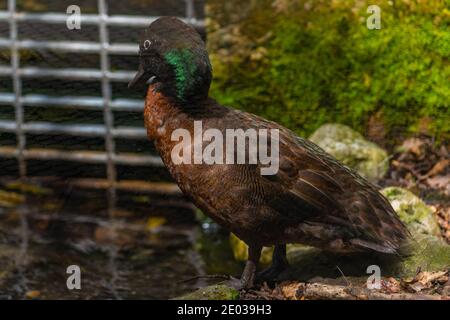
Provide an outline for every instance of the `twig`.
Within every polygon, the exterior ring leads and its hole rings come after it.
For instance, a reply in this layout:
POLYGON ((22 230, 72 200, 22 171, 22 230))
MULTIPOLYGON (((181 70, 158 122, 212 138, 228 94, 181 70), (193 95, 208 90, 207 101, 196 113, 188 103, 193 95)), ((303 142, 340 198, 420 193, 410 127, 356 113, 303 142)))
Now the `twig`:
POLYGON ((348 280, 345 275, 339 267, 339 266, 336 265, 336 267, 339 271, 343 277, 346 282, 348 287, 351 287, 352 285, 348 280))

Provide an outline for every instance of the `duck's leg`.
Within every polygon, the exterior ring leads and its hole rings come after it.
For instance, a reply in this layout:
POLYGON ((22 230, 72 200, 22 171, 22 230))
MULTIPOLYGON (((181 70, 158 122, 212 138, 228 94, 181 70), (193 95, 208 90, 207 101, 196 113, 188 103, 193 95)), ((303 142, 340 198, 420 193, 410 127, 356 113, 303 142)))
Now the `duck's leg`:
POLYGON ((276 245, 275 246, 272 258, 272 262, 271 266, 259 273, 258 273, 257 277, 258 281, 266 281, 275 279, 278 275, 289 267, 289 264, 286 255, 286 244, 276 245))
POLYGON ((248 259, 246 263, 245 267, 240 279, 232 279, 225 282, 225 284, 238 290, 244 289, 248 289, 253 287, 255 282, 257 266, 261 255, 262 246, 254 245, 249 245, 248 252, 248 259))
POLYGON ((253 245, 249 245, 248 254, 248 259, 245 266, 244 270, 241 276, 241 281, 243 289, 248 289, 253 287, 255 282, 256 276, 256 272, 257 266, 261 256, 262 246, 253 245))

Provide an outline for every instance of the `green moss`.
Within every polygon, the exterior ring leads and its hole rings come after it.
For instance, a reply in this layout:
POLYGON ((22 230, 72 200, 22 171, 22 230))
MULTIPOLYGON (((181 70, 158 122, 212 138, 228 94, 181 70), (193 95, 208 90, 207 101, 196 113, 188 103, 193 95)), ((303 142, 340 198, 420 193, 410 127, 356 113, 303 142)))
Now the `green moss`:
POLYGON ((393 138, 422 131, 435 135, 441 140, 450 138, 450 89, 448 82, 450 75, 450 13, 447 1, 437 0, 422 2, 398 0, 393 7, 386 2, 379 3, 382 11, 382 30, 368 30, 366 25, 368 1, 339 0, 331 2, 307 1, 308 9, 303 1, 287 0, 287 9, 274 9, 272 1, 265 0, 243 3, 233 0, 221 5, 220 0, 212 0, 209 5, 209 14, 213 20, 210 27, 209 42, 215 74, 215 79, 211 92, 220 102, 253 112, 281 123, 306 137, 323 123, 334 122, 346 124, 362 133, 366 130, 371 116, 379 113, 388 137, 393 138))
POLYGON ((224 285, 214 285, 208 287, 202 288, 192 293, 187 294, 183 296, 175 298, 174 300, 238 300, 240 296, 239 291, 224 285))
POLYGON ((294 248, 288 252, 288 258, 292 268, 290 278, 306 281, 316 277, 333 278, 340 277, 341 273, 336 266, 348 277, 361 277, 361 279, 367 279, 367 267, 371 265, 378 265, 381 269, 382 277, 396 277, 400 278, 413 277, 417 272, 417 270, 426 271, 442 271, 450 269, 450 246, 434 236, 417 236, 411 245, 408 256, 384 255, 377 253, 361 253, 345 255, 322 251, 319 249, 307 247, 298 247, 294 248))
POLYGON ((450 269, 450 246, 443 241, 443 240, 433 236, 416 236, 415 241, 412 245, 413 247, 411 251, 414 253, 405 258, 402 263, 397 265, 397 274, 404 276, 412 276, 419 269, 425 271, 440 271, 450 269))

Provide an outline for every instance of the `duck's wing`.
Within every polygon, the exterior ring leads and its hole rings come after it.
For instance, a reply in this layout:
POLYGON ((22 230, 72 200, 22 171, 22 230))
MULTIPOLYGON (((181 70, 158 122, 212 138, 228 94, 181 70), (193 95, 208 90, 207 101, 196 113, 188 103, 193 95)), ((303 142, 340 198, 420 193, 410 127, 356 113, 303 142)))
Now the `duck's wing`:
POLYGON ((312 142, 298 137, 292 132, 276 123, 270 122, 250 114, 246 114, 251 124, 256 124, 260 127, 279 130, 279 171, 273 176, 261 176, 262 184, 267 195, 265 196, 267 205, 289 219, 313 225, 321 225, 336 229, 349 243, 356 247, 363 247, 382 252, 394 253, 408 236, 408 232, 385 197, 378 192, 376 188, 357 173, 341 163, 312 142))

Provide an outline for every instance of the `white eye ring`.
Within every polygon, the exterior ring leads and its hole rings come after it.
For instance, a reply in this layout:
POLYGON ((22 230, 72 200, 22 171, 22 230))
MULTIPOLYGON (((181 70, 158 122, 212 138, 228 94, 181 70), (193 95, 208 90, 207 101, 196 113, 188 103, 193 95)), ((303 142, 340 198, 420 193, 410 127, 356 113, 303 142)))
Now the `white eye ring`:
POLYGON ((152 42, 149 40, 145 40, 144 44, 144 48, 147 49, 151 46, 152 42))

